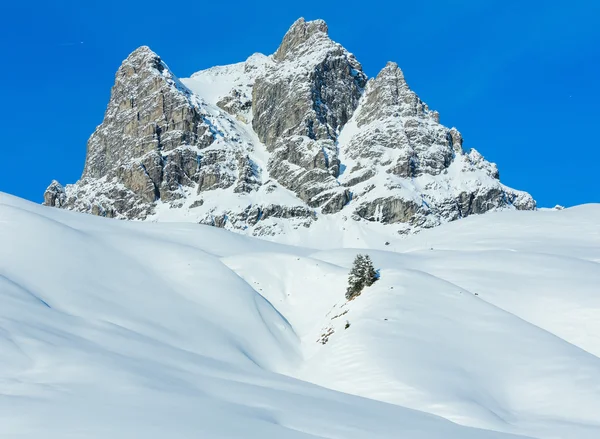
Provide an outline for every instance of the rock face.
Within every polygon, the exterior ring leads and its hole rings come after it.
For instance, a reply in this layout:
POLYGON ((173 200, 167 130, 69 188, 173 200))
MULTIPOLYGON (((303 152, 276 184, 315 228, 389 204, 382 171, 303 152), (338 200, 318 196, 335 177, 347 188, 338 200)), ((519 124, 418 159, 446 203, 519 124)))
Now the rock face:
POLYGON ((224 118, 213 114, 169 69, 159 56, 145 46, 137 49, 124 61, 118 71, 103 122, 89 138, 85 167, 80 182, 68 188, 67 195, 61 207, 104 215, 136 219, 142 219, 154 212, 154 205, 157 201, 170 202, 187 196, 186 188, 194 188, 196 192, 234 187, 237 192, 250 192, 257 184, 254 166, 246 151, 248 145, 241 145, 235 140, 240 135, 233 130, 222 130, 219 125, 224 118))
POLYGON ((204 223, 260 235, 277 234, 289 227, 308 227, 321 215, 341 215, 361 221, 395 224, 398 231, 405 232, 500 208, 535 209, 531 195, 502 186, 496 166, 486 161, 476 150, 464 153, 462 136, 456 129, 441 126, 438 113, 430 110, 409 87, 397 64, 389 63, 375 78, 368 80, 355 56, 329 38, 325 21, 296 20, 273 55, 254 54, 246 62, 200 71, 188 79, 178 79, 160 58, 146 46, 135 50, 119 67, 103 122, 89 138, 84 172, 78 183, 64 187, 54 180, 43 196, 46 205, 124 219, 150 219, 173 218, 204 223))
POLYGON ((102 123, 92 135, 88 143, 88 153, 82 178, 101 178, 125 163, 137 158, 156 155, 155 153, 172 151, 183 144, 197 147, 201 149, 208 146, 214 141, 214 137, 203 120, 202 116, 192 102, 191 94, 173 75, 159 57, 146 46, 137 49, 125 60, 117 72, 109 103, 102 123))
POLYGON ((325 205, 327 213, 333 213, 341 209, 345 203, 329 200, 344 198, 346 191, 340 188, 336 179, 339 173, 338 149, 336 144, 338 133, 351 117, 358 104, 367 79, 359 62, 340 45, 329 39, 327 25, 321 20, 310 22, 299 19, 291 27, 273 58, 274 64, 254 83, 252 108, 254 116, 252 125, 259 138, 273 154, 268 165, 269 173, 284 186, 293 191, 310 206, 317 207, 325 205))
POLYGON ((200 171, 198 151, 206 148, 214 142, 215 137, 199 108, 194 104, 192 95, 178 80, 156 54, 146 47, 141 47, 135 51, 124 61, 117 74, 104 120, 92 135, 88 143, 88 152, 82 180, 88 180, 106 178, 120 183, 143 203, 151 203, 157 200, 167 200, 179 197, 178 189, 180 185, 189 186, 207 178, 215 184, 220 180, 213 172, 200 171))
POLYGON ((44 194, 44 204, 48 206, 57 207, 62 207, 66 200, 66 193, 64 187, 58 182, 55 179, 46 190, 44 194))
POLYGON ((274 62, 263 76, 259 77, 254 85, 252 106, 254 114, 252 125, 260 140, 269 148, 287 137, 295 135, 304 136, 314 140, 335 140, 339 129, 348 121, 358 104, 366 79, 361 66, 355 58, 340 45, 329 39, 326 24, 320 20, 308 23, 301 19, 294 23, 284 38, 280 47, 273 56, 274 62))

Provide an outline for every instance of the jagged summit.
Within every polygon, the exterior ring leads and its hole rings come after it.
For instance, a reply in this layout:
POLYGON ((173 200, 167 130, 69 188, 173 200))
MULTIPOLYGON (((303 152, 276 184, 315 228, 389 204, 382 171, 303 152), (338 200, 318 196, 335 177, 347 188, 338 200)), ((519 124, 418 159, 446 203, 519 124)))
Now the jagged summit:
POLYGON ((388 61, 385 66, 378 74, 375 79, 379 80, 383 80, 385 78, 394 78, 394 79, 399 87, 408 87, 403 73, 401 69, 397 63, 392 61, 388 61))
POLYGON ((135 50, 123 61, 116 74, 110 100, 102 123, 88 141, 88 155, 82 178, 100 178, 113 171, 116 165, 121 164, 155 150, 169 150, 182 143, 195 144, 199 142, 197 123, 199 118, 194 113, 188 97, 190 93, 179 81, 157 54, 145 45, 135 50))
POLYGON ((302 17, 293 24, 285 35, 280 46, 273 56, 274 60, 281 61, 297 56, 301 49, 305 51, 309 48, 311 44, 315 44, 320 40, 329 40, 328 35, 328 26, 324 20, 306 21, 302 17))
POLYGON ((147 45, 142 45, 129 54, 124 63, 130 62, 134 59, 143 59, 152 62, 161 61, 159 56, 147 45))
POLYGON ((375 119, 384 115, 389 116, 393 114, 400 116, 414 115, 418 113, 424 113, 428 112, 427 106, 421 102, 417 95, 411 91, 407 84, 403 73, 397 64, 393 62, 388 62, 375 78, 370 79, 363 97, 363 105, 361 105, 360 114, 357 118, 357 123, 359 127, 375 119))
POLYGON ((180 81, 157 54, 145 45, 135 50, 119 66, 104 119, 89 139, 85 167, 81 180, 73 185, 50 184, 43 201, 48 205, 117 218, 190 221, 210 224, 260 236, 275 235, 299 227, 324 227, 329 221, 392 224, 391 231, 410 232, 473 214, 499 209, 534 209, 535 203, 529 194, 510 189, 500 183, 496 166, 488 162, 476 151, 464 152, 460 131, 440 125, 438 112, 432 111, 409 87, 399 66, 390 61, 375 78, 368 79, 353 54, 329 38, 327 25, 323 20, 307 21, 301 18, 292 25, 274 55, 253 54, 244 62, 204 70, 180 81))

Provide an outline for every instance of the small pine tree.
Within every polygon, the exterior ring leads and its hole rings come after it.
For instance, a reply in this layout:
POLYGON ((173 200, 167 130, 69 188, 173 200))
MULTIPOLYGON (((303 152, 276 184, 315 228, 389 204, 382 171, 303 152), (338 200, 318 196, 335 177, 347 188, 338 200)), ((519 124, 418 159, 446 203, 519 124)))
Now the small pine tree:
POLYGON ((351 270, 349 274, 348 281, 348 287, 346 293, 346 299, 350 300, 361 292, 364 286, 364 281, 362 273, 364 262, 364 255, 358 254, 355 259, 351 270))
POLYGON ((378 278, 377 273, 369 256, 367 255, 358 254, 355 259, 351 270, 349 274, 348 283, 348 287, 346 293, 346 299, 350 300, 359 295, 365 286, 371 286, 378 278))

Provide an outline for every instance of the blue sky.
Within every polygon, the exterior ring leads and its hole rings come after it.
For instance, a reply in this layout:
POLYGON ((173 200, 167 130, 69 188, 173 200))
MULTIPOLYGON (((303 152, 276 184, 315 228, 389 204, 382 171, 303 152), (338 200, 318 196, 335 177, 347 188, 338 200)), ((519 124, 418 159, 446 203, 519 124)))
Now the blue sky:
POLYGON ((77 181, 83 169, 87 139, 102 119, 116 70, 126 55, 141 45, 148 45, 161 56, 178 76, 189 76, 192 72, 215 65, 242 61, 254 52, 273 53, 289 26, 301 15, 308 19, 324 18, 329 25, 330 36, 355 54, 369 76, 374 76, 390 60, 398 62, 410 85, 432 109, 439 110, 443 124, 459 128, 465 139, 464 148, 476 147, 488 160, 497 162, 503 183, 532 193, 540 206, 571 205, 600 201, 600 109, 600 1, 431 0, 427 1, 306 1, 289 3, 278 1, 181 2, 112 0, 108 1, 34 1, 5 4, 0 21, 0 47, 3 60, 0 81, 3 101, 0 110, 3 127, 0 190, 39 202, 46 187, 53 178, 64 184, 77 181))

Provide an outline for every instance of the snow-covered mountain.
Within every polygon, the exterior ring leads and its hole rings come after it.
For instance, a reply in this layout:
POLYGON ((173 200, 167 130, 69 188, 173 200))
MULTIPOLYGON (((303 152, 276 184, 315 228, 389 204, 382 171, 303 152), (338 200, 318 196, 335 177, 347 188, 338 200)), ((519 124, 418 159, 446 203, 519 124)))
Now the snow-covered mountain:
MULTIPOLYGON (((0 193, 0 436, 4 438, 129 438, 392 439, 490 439, 529 438, 594 439, 600 436, 600 204, 562 210, 506 211, 474 216, 403 238, 390 235, 388 227, 370 228, 363 239, 359 221, 352 230, 312 229, 314 243, 292 247, 197 224, 117 221, 42 206, 0 193), (347 274, 357 252, 369 253, 380 273, 380 279, 350 303, 344 299, 347 274), (340 236, 349 233, 368 249, 336 248, 340 236)), ((302 241, 305 231, 302 227, 279 237, 302 241)), ((85 175, 94 175, 104 164, 90 160, 85 175)))
POLYGON ((374 78, 368 79, 355 57, 328 36, 327 24, 320 20, 309 22, 301 19, 294 23, 273 55, 254 54, 245 62, 203 70, 186 79, 178 79, 161 58, 145 46, 134 51, 119 68, 104 120, 89 139, 84 174, 76 184, 64 186, 54 181, 43 196, 46 205, 116 218, 199 222, 267 238, 299 228, 326 228, 332 223, 376 229, 384 223, 392 233, 419 230, 487 211, 507 209, 532 210, 536 204, 530 195, 500 184, 498 170, 475 150, 464 152, 461 134, 440 124, 438 113, 430 110, 408 86, 399 67, 391 62, 374 78))
POLYGON ((99 438, 329 439, 597 439, 600 430, 600 204, 539 211, 530 195, 502 185, 497 168, 474 150, 465 152, 460 131, 440 125, 440 118, 409 87, 398 65, 389 62, 375 78, 368 78, 353 55, 329 38, 325 22, 297 20, 273 55, 254 54, 242 63, 210 68, 180 80, 148 46, 136 49, 119 67, 104 120, 89 139, 83 176, 77 183, 64 186, 55 181, 46 189, 44 207, 0 192, 0 438, 99 438), (378 280, 350 301, 345 296, 350 268, 357 254, 368 254, 377 270, 378 280))

